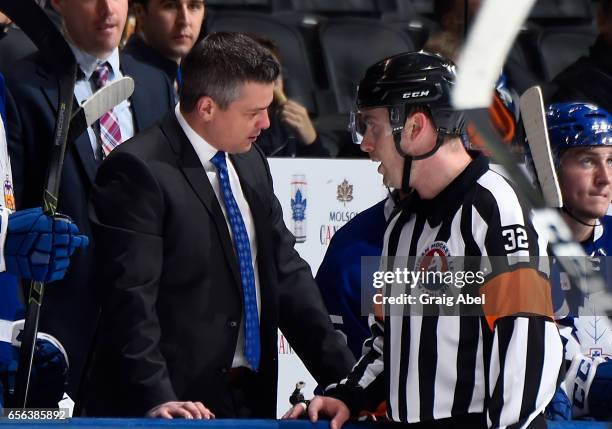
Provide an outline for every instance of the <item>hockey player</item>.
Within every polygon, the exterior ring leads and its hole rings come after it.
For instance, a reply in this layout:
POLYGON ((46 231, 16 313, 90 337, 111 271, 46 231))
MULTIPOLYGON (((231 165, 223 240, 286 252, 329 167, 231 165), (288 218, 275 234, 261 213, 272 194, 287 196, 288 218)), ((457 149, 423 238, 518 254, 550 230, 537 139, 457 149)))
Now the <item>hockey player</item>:
MULTIPOLYGON (((541 413, 554 394, 562 357, 562 346, 552 315, 549 283, 545 272, 539 271, 537 255, 546 255, 546 243, 530 221, 529 212, 506 179, 489 169, 488 161, 482 154, 468 153, 460 140, 465 128, 463 114, 452 109, 449 97, 455 78, 454 65, 442 57, 422 52, 396 55, 369 67, 358 89, 354 137, 363 136, 362 144, 373 159, 381 162, 379 170, 388 186, 413 192, 399 204, 401 209, 391 217, 385 235, 381 269, 387 272, 405 268, 418 272, 423 262, 435 254, 445 266, 455 256, 478 257, 476 268, 485 273, 483 285, 476 289, 476 294, 486 298, 483 307, 485 317, 420 316, 409 303, 398 311, 391 303, 375 316, 370 316, 372 336, 364 345, 364 354, 348 376, 309 404, 308 413, 311 420, 317 421, 319 413, 332 417, 331 428, 337 429, 350 417, 377 407, 381 400, 386 400, 387 415, 392 421, 429 424, 433 426, 498 427, 546 427, 541 413)), ((400 286, 396 281, 386 286, 385 294, 400 286)), ((288 417, 296 417, 300 410, 295 406, 288 417)), ((411 295, 416 289, 403 288, 411 295)))
MULTIPOLYGON (((7 401, 14 387, 18 356, 19 330, 23 325, 16 321, 23 318, 24 307, 19 298, 20 294, 16 277, 46 282, 50 282, 60 279, 64 276, 69 264, 69 258, 75 250, 88 244, 87 237, 80 235, 76 225, 66 218, 61 216, 51 217, 45 215, 40 207, 19 211, 15 211, 11 170, 7 150, 4 124, 5 120, 5 101, 6 97, 4 79, 0 73, 0 176, 3 192, 0 198, 0 410, 7 401)), ((61 345, 53 337, 40 333, 37 341, 29 406, 34 407, 54 407, 63 397, 66 368, 68 361, 61 345)))
POLYGON ((374 290, 361 291, 364 286, 364 279, 370 279, 377 266, 372 264, 363 265, 364 257, 368 257, 368 261, 380 258, 386 224, 386 219, 392 210, 394 205, 392 199, 388 198, 363 211, 348 222, 334 234, 315 278, 323 299, 335 328, 343 333, 348 345, 357 360, 361 355, 363 342, 370 334, 366 313, 362 311, 362 294, 374 295, 374 290))
MULTIPOLYGON (((608 256, 612 255, 612 217, 606 215, 612 196, 612 115, 603 109, 585 103, 559 103, 548 106, 546 115, 552 153, 563 198, 563 216, 571 230, 575 240, 581 243, 594 269, 600 271, 608 286, 612 286, 612 270, 608 256)), ((566 302, 563 295, 571 286, 565 274, 557 269, 553 270, 553 296, 557 297, 555 309, 564 343, 567 371, 563 382, 548 410, 549 418, 561 420, 587 416, 608 420, 612 415, 612 361, 612 322, 594 310, 594 306, 588 296, 578 311, 572 310, 574 306, 566 302)))

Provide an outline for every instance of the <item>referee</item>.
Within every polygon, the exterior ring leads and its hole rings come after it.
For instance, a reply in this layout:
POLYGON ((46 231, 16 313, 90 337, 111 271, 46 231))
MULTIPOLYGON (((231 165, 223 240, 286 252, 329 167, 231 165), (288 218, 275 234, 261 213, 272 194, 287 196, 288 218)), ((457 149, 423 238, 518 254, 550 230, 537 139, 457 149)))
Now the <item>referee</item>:
MULTIPOLYGON (((554 394, 562 359, 562 347, 558 331, 553 321, 545 240, 530 221, 529 211, 508 181, 490 169, 488 160, 484 155, 466 150, 462 138, 465 126, 463 114, 450 106, 450 95, 455 78, 454 65, 442 57, 421 51, 394 56, 371 66, 358 88, 357 111, 352 116, 353 136, 374 161, 379 161, 385 184, 410 194, 401 201, 386 230, 381 267, 383 271, 429 269, 435 258, 444 272, 454 260, 481 273, 483 282, 472 289, 472 295, 482 299, 479 315, 455 317, 445 315, 443 306, 428 309, 409 304, 400 306, 389 304, 370 317, 371 337, 364 344, 364 354, 346 378, 328 389, 325 396, 315 397, 308 407, 308 414, 314 422, 320 413, 332 418, 331 427, 337 429, 349 418, 374 409, 385 400, 388 419, 413 424, 409 427, 503 427, 532 428, 547 427, 542 412, 554 394)), ((421 286, 402 290, 412 296, 445 297, 444 289, 421 286)), ((400 284, 394 283, 386 287, 385 297, 400 284)))

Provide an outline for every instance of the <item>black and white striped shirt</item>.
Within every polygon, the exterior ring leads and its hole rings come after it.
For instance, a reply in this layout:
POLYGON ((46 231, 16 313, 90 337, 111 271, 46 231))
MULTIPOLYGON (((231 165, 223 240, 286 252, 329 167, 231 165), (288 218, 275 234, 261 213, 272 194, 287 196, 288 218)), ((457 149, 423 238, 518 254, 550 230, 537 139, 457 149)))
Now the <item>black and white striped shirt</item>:
POLYGON ((507 180, 489 168, 487 159, 480 154, 448 187, 432 200, 422 200, 414 193, 406 202, 403 209, 390 220, 385 236, 383 259, 388 255, 386 270, 414 266, 415 258, 433 248, 442 249, 447 256, 476 256, 490 271, 479 291, 487 291, 487 316, 395 316, 385 307, 383 320, 370 316, 372 335, 364 344, 364 354, 347 378, 328 390, 328 394, 343 400, 355 414, 362 410, 372 410, 385 399, 388 417, 395 421, 411 423, 478 415, 491 427, 526 427, 545 407, 553 396, 562 360, 562 347, 557 328, 550 317, 552 313, 547 272, 546 242, 530 222, 529 213, 507 180), (484 258, 494 255, 502 258, 484 258))

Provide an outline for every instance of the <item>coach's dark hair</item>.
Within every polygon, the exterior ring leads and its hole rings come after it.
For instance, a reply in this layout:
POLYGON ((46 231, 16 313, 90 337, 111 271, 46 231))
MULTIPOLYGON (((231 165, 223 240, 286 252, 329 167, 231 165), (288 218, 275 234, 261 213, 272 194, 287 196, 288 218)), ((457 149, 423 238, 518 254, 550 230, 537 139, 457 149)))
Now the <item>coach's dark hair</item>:
POLYGON ((240 96, 239 92, 242 85, 247 82, 264 83, 273 83, 278 77, 280 70, 279 64, 270 52, 245 34, 239 33, 218 32, 209 35, 203 40, 194 46, 191 51, 181 63, 182 83, 179 93, 181 108, 188 112, 193 111, 199 99, 204 96, 209 96, 223 109, 240 96))
POLYGON ((258 43, 262 46, 269 50, 280 63, 281 58, 280 51, 278 46, 275 41, 270 38, 254 33, 244 33, 247 35, 258 43))

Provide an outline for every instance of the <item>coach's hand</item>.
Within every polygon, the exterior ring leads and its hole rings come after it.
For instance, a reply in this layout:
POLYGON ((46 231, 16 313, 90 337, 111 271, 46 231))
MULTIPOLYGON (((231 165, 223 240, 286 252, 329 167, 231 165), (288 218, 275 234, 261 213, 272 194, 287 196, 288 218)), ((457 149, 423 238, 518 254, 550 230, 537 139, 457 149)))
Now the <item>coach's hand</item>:
MULTIPOLYGON (((337 399, 325 396, 315 396, 310 402, 306 410, 309 418, 312 423, 316 423, 320 415, 331 419, 330 424, 330 429, 340 429, 350 416, 350 412, 345 403, 337 399)), ((304 402, 297 404, 282 417, 286 419, 294 419, 300 417, 304 411, 304 402)))
POLYGON ((194 402, 188 401, 175 401, 171 402, 167 402, 159 405, 153 408, 146 413, 147 417, 171 419, 175 418, 196 419, 214 419, 215 415, 199 401, 194 402))
POLYGON ((10 273, 25 279, 32 279, 37 281, 50 282, 63 278, 69 265, 69 259, 76 249, 88 246, 88 238, 80 234, 76 225, 66 216, 58 215, 51 217, 44 214, 42 208, 38 207, 15 212, 9 215, 6 240, 4 248, 4 256, 6 264, 6 270, 10 273))

